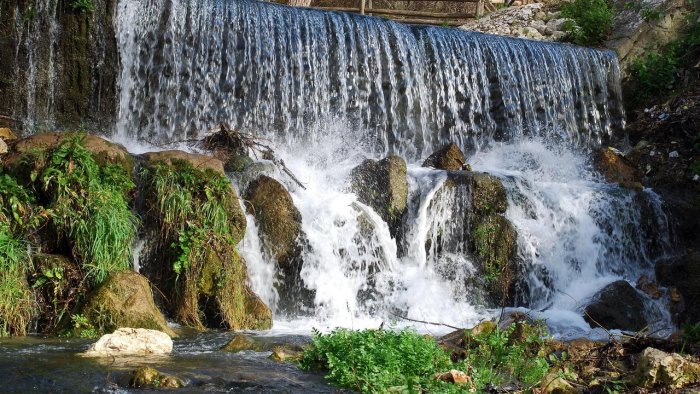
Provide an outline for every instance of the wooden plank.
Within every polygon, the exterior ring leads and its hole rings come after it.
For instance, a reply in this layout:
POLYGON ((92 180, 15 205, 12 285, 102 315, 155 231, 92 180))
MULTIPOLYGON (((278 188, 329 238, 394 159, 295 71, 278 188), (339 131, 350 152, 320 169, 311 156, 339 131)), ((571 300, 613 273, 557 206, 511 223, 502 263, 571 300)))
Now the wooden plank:
POLYGON ((365 14, 365 1, 367 0, 360 0, 360 14, 363 15, 365 14))
POLYGON ((451 20, 453 21, 448 21, 433 19, 408 18, 403 19, 389 18, 395 21, 410 24, 426 25, 443 26, 455 27, 464 25, 467 21, 465 20, 459 21, 451 20))
POLYGON ((428 12, 420 11, 400 10, 378 9, 366 9, 366 12, 384 16, 384 15, 395 16, 412 16, 419 17, 438 18, 442 18, 463 19, 474 18, 474 13, 446 13, 428 12))

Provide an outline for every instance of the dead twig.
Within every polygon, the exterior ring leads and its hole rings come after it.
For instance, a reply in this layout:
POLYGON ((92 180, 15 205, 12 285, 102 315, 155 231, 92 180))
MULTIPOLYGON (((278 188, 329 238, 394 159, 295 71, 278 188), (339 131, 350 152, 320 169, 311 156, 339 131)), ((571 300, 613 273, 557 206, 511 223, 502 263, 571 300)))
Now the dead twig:
POLYGON ((457 330, 463 329, 460 327, 458 327, 443 323, 425 321, 416 319, 408 318, 408 317, 397 314, 390 311, 389 313, 392 315, 402 319, 414 322, 427 324, 431 325, 442 326, 448 327, 457 330))

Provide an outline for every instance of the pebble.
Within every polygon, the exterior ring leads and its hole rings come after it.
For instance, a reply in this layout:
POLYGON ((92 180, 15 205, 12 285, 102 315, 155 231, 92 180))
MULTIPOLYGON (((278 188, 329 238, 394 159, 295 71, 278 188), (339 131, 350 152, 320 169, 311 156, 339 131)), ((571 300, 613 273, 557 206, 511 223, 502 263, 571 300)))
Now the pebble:
POLYGON ((669 158, 678 158, 679 156, 679 155, 678 151, 673 151, 669 153, 669 158))

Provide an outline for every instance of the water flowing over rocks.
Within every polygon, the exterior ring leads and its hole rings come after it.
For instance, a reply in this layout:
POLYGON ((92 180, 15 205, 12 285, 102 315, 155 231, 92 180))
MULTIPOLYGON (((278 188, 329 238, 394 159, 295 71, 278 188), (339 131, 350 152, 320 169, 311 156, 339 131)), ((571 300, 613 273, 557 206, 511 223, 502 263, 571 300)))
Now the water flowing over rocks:
POLYGON ((381 160, 366 160, 352 171, 351 178, 351 189, 358 197, 359 201, 373 208, 388 225, 392 234, 396 239, 402 218, 407 208, 407 202, 408 184, 406 178, 406 162, 398 156, 390 156, 381 160))
POLYGON ((443 147, 439 150, 431 154, 422 164, 423 167, 430 167, 443 170, 452 171, 458 171, 462 170, 465 163, 465 156, 458 146, 452 143, 443 147))
POLYGON ((627 281, 621 280, 609 284, 597 293, 586 308, 584 318, 592 325, 600 325, 607 329, 617 329, 633 331, 638 331, 645 327, 647 323, 644 317, 644 302, 642 297, 627 281))
POLYGON ((119 328, 111 334, 107 334, 103 336, 86 351, 83 355, 91 357, 114 356, 153 355, 166 355, 171 353, 173 349, 173 341, 167 334, 159 331, 139 328, 119 328))

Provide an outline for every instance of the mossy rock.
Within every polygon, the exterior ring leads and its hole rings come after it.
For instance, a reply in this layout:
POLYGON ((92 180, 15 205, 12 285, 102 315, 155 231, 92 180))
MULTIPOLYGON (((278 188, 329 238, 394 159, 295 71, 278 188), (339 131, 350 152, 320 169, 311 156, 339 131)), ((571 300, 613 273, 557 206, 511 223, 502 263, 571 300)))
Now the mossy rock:
POLYGON ((593 327, 601 326, 606 329, 616 329, 638 331, 644 328, 647 324, 644 314, 644 301, 640 293, 625 280, 618 280, 607 285, 592 297, 585 309, 584 314, 584 319, 593 327))
POLYGON ((279 362, 298 362, 301 358, 304 350, 301 346, 289 344, 283 344, 273 346, 272 353, 269 357, 271 360, 279 362))
POLYGON ((301 227, 301 214, 294 204, 291 196, 284 186, 273 178, 263 175, 251 183, 246 196, 248 210, 255 218, 262 236, 262 241, 275 259, 282 265, 294 258, 299 252, 297 242, 302 232, 301 227))
POLYGON ((185 386, 184 382, 179 378, 172 376, 163 374, 151 367, 142 366, 133 371, 132 374, 129 385, 135 388, 145 388, 149 387, 156 388, 180 388, 185 386))
MULTIPOLYGON (((227 170, 233 171, 232 175, 236 180, 240 190, 243 195, 249 194, 250 186, 254 184, 256 180, 262 176, 272 177, 276 172, 276 168, 273 162, 267 161, 254 161, 246 156, 245 159, 241 159, 234 165, 228 167, 231 163, 231 160, 227 161, 227 170), (245 161, 246 158, 251 161, 245 161)), ((234 160, 241 157, 235 157, 232 160, 234 160)))
POLYGON ((397 237, 402 219, 407 210, 408 187, 406 162, 398 156, 390 156, 381 160, 366 160, 351 171, 351 189, 357 196, 359 201, 371 207, 389 226, 392 236, 397 237))
POLYGON ((92 325, 104 332, 111 332, 120 327, 126 327, 152 329, 164 332, 172 337, 176 336, 175 332, 168 326, 165 318, 156 305, 154 301, 149 281, 143 276, 133 271, 124 271, 111 274, 105 281, 90 294, 86 303, 82 309, 82 313, 92 325))
POLYGON ((466 171, 448 172, 448 177, 443 187, 456 187, 460 185, 464 185, 470 189, 471 197, 471 211, 474 216, 483 216, 492 213, 497 213, 502 214, 506 212, 508 205, 508 200, 506 191, 500 179, 487 173, 483 173, 466 171))
POLYGON ((188 162, 194 168, 198 170, 204 170, 209 169, 225 177, 224 166, 223 162, 211 156, 197 154, 176 150, 152 152, 143 154, 143 157, 150 162, 161 162, 177 168, 179 162, 188 162))
POLYGON ((490 214, 477 221, 472 230, 471 247, 482 272, 485 277, 490 294, 498 301, 506 300, 515 283, 516 271, 514 260, 517 244, 517 233, 512 224, 503 216, 496 214, 490 214))
MULTIPOLYGON (((10 151, 3 160, 3 166, 6 172, 12 175, 25 184, 30 184, 31 174, 41 172, 46 165, 41 156, 46 152, 55 149, 68 137, 75 135, 75 133, 67 132, 55 132, 49 133, 37 134, 12 142, 10 146, 10 151)), ((129 174, 133 174, 134 166, 134 159, 124 147, 95 135, 87 134, 82 140, 81 145, 91 153, 99 166, 114 165, 122 167, 129 174)))
POLYGON ((242 334, 235 334, 232 339, 223 346, 220 350, 226 352, 237 353, 243 351, 255 351, 257 352, 262 350, 262 346, 249 336, 242 334))
POLYGON ((456 144, 452 143, 444 146, 440 149, 429 156, 422 165, 424 167, 431 167, 436 169, 454 171, 461 171, 465 163, 465 155, 456 144))

